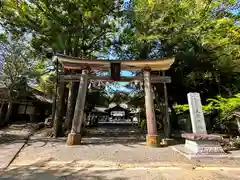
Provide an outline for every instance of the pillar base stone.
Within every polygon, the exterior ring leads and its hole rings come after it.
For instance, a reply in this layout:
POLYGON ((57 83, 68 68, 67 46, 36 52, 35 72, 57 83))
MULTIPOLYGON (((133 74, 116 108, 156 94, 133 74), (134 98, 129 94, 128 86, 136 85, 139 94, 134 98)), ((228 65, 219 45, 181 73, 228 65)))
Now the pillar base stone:
POLYGON ((160 145, 160 137, 157 135, 146 135, 146 145, 149 147, 159 147, 160 145))
POLYGON ((72 145, 80 145, 81 143, 81 134, 71 133, 69 133, 68 136, 67 141, 67 145, 71 146, 72 145))

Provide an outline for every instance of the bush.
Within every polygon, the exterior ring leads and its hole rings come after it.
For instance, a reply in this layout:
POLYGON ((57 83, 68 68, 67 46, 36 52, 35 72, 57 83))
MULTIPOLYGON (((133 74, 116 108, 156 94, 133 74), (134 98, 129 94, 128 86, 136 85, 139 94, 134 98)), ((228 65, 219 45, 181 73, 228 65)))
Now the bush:
POLYGON ((181 115, 189 112, 189 105, 187 104, 180 105, 176 104, 174 107, 174 110, 177 115, 181 115))
POLYGON ((240 93, 230 98, 224 98, 218 95, 216 99, 211 99, 207 100, 214 106, 214 109, 216 109, 218 113, 220 122, 222 124, 229 124, 229 123, 232 118, 233 113, 239 108, 240 108, 240 93))
MULTIPOLYGON (((202 107, 204 114, 212 114, 216 112, 219 120, 219 123, 222 124, 228 125, 231 119, 234 112, 235 111, 239 108, 240 108, 240 93, 239 93, 234 96, 229 98, 224 98, 220 96, 215 97, 217 98, 212 98, 207 100, 208 104, 207 104, 202 107)), ((182 115, 188 113, 189 115, 189 106, 188 104, 180 105, 176 104, 174 107, 174 111, 175 110, 177 115, 182 115)))

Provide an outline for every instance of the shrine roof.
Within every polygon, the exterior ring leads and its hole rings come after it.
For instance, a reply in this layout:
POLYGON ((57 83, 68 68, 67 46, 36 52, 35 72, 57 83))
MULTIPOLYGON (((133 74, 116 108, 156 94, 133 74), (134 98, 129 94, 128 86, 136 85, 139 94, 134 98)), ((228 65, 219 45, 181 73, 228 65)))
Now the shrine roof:
POLYGON ((120 63, 121 65, 121 70, 140 70, 144 68, 150 68, 153 70, 168 70, 172 64, 173 64, 175 59, 174 57, 168 58, 155 59, 137 60, 116 60, 96 59, 90 59, 78 57, 74 57, 63 55, 57 55, 59 62, 63 65, 64 69, 82 69, 85 67, 89 67, 93 70, 104 70, 102 71, 109 70, 111 67, 111 63, 120 63))
POLYGON ((120 105, 116 105, 116 106, 106 109, 105 112, 108 112, 116 110, 119 111, 117 110, 121 110, 129 112, 131 111, 127 108, 121 107, 120 105))

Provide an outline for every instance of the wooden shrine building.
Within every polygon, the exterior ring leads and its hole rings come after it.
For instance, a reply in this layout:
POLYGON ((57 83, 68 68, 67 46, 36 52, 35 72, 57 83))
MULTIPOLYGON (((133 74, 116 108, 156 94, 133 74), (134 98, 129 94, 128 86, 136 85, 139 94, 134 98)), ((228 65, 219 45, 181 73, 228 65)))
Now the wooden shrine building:
POLYGON ((113 107, 106 110, 105 110, 108 114, 108 116, 112 118, 127 119, 130 115, 130 110, 129 110, 118 105, 117 105, 113 107))
POLYGON ((96 125, 99 123, 120 123, 124 123, 129 122, 127 123, 132 123, 134 117, 138 116, 139 112, 137 112, 137 108, 130 108, 122 107, 121 104, 117 104, 112 107, 101 107, 97 106, 93 108, 89 115, 87 123, 87 125, 96 125))
MULTIPOLYGON (((67 143, 68 145, 72 145, 81 144, 81 127, 83 123, 84 119, 84 110, 86 95, 87 91, 88 81, 92 80, 97 81, 140 81, 144 81, 145 101, 146 114, 147 124, 147 130, 148 134, 146 136, 147 146, 157 146, 161 143, 159 137, 157 133, 156 122, 151 83, 164 83, 164 85, 171 82, 171 78, 166 76, 151 76, 150 73, 152 71, 164 71, 169 69, 174 62, 174 58, 157 59, 149 60, 101 60, 99 59, 95 60, 91 60, 61 55, 54 56, 62 66, 64 70, 68 72, 73 72, 66 74, 62 73, 58 75, 59 98, 58 101, 63 101, 62 95, 63 97, 64 82, 79 82, 78 94, 77 96, 74 114, 72 122, 72 126, 71 133, 69 133, 67 143), (128 77, 120 75, 121 70, 143 70, 143 76, 138 76, 128 77), (99 76, 93 75, 95 71, 110 71, 112 75, 108 76, 99 76), (76 108, 80 106, 80 109, 76 108), (79 74, 75 73, 78 72, 79 74)), ((56 113, 59 114, 62 112, 62 107, 58 107, 56 113)), ((62 117, 57 115, 56 117, 62 117)))

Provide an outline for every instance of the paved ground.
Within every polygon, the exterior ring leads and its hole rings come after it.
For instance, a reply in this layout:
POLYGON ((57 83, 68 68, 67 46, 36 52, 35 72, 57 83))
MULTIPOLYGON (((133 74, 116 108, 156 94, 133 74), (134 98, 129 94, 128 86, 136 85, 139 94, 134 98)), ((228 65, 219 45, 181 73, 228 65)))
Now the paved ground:
POLYGON ((56 140, 42 137, 40 133, 30 138, 30 139, 10 166, 0 177, 0 179, 11 180, 19 179, 26 180, 31 179, 42 180, 64 179, 89 180, 136 180, 180 180, 184 179, 191 180, 235 180, 240 179, 240 161, 228 159, 229 160, 213 160, 193 162, 188 160, 184 157, 172 150, 172 147, 160 148, 150 148, 145 146, 145 137, 144 133, 139 132, 136 128, 127 126, 118 126, 119 128, 108 126, 92 129, 90 137, 84 138, 84 144, 80 146, 74 146, 70 147, 66 146, 66 138, 56 140))
POLYGON ((171 169, 153 168, 149 169, 137 168, 128 168, 124 169, 118 168, 94 168, 90 166, 87 166, 83 168, 76 168, 69 166, 65 166, 57 165, 54 167, 48 167, 30 166, 32 167, 25 166, 15 169, 10 169, 5 173, 2 174, 0 178, 2 180, 57 180, 55 179, 62 180, 184 180, 237 180, 240 178, 239 174, 235 171, 207 171, 199 170, 177 169, 171 169))
POLYGON ((135 127, 129 126, 109 126, 103 126, 103 127, 96 129, 91 130, 91 136, 83 139, 83 145, 79 146, 72 146, 70 147, 66 145, 66 139, 64 138, 56 140, 52 140, 46 139, 36 136, 31 137, 27 144, 13 163, 13 165, 23 164, 27 164, 38 161, 43 160, 51 159, 51 161, 76 161, 99 162, 103 162, 107 164, 116 164, 114 165, 123 164, 149 164, 158 162, 162 164, 171 162, 177 164, 188 164, 191 162, 172 150, 171 147, 163 148, 151 148, 145 146, 145 134, 141 133, 135 127))
POLYGON ((33 124, 15 124, 1 130, 0 131, 0 170, 5 168, 7 167, 18 152, 24 145, 29 136, 33 131, 35 127, 33 124))

